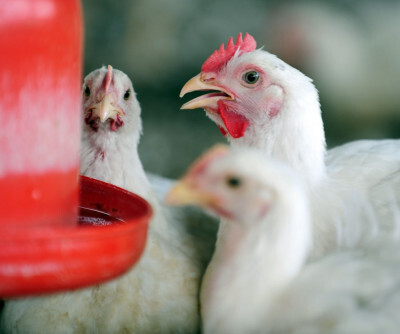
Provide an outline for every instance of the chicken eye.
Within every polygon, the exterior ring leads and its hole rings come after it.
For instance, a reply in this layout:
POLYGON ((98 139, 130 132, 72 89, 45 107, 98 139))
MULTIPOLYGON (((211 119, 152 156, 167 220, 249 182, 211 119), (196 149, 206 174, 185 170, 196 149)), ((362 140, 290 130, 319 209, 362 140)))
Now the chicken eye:
POLYGON ((247 84, 255 84, 259 79, 259 73, 256 71, 250 71, 245 73, 244 72, 243 79, 247 84))
POLYGON ((124 100, 128 100, 130 98, 131 92, 129 88, 124 94, 124 100))
POLYGON ((89 86, 86 85, 84 89, 84 93, 86 97, 89 97, 90 95, 90 90, 89 86))
POLYGON ((239 188, 241 186, 242 182, 240 178, 238 177, 232 176, 230 176, 226 178, 226 185, 231 188, 239 188))

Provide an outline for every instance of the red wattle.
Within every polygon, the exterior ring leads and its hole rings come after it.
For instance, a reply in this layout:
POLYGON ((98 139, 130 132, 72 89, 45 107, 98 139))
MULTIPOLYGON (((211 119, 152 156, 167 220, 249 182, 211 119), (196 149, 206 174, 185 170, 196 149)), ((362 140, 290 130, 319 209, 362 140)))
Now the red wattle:
POLYGON ((229 134, 234 138, 239 138, 243 136, 246 130, 250 123, 247 118, 229 109, 229 108, 222 100, 218 100, 218 110, 221 117, 229 134))
POLYGON ((224 128, 218 125, 218 127, 223 136, 226 136, 227 133, 224 128))

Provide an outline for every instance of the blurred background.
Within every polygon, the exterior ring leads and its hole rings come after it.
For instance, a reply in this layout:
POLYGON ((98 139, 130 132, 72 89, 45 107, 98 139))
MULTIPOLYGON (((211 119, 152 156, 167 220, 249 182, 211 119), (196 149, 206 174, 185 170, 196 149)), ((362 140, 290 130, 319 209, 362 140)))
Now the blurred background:
POLYGON ((390 0, 286 1, 254 0, 82 0, 85 24, 85 39, 84 70, 85 74, 103 65, 110 64, 128 74, 132 80, 141 105, 144 130, 139 149, 145 169, 169 177, 175 178, 181 175, 189 164, 203 151, 216 142, 226 142, 217 127, 207 118, 202 110, 179 110, 181 105, 194 96, 179 99, 179 92, 184 83, 199 72, 203 62, 222 42, 226 43, 229 37, 248 32, 254 36, 260 46, 297 68, 313 79, 319 91, 328 146, 332 147, 350 140, 372 138, 400 138, 400 1, 390 0))

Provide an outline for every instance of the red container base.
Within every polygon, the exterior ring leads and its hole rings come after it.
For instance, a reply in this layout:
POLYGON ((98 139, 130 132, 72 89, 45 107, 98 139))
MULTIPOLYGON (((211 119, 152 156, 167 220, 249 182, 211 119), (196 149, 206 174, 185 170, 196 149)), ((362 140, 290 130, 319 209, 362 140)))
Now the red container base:
POLYGON ((80 210, 78 222, 75 226, 39 226, 10 228, 1 226, 0 231, 0 297, 12 297, 39 294, 78 288, 102 282, 113 278, 127 271, 138 260, 144 249, 146 241, 148 224, 152 211, 150 205, 141 197, 109 184, 86 177, 81 177, 80 194, 80 210))

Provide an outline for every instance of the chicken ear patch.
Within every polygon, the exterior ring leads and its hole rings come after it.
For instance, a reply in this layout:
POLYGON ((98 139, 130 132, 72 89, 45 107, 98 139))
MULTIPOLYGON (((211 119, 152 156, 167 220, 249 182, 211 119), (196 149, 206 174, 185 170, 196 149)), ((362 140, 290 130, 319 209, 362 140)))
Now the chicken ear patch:
POLYGON ((271 85, 268 89, 269 98, 266 101, 266 108, 271 119, 277 116, 280 112, 283 106, 284 92, 283 88, 277 85, 271 85))
POLYGON ((218 110, 221 117, 229 134, 234 138, 239 138, 243 136, 246 130, 250 123, 247 118, 229 109, 229 108, 222 100, 218 100, 218 110))

